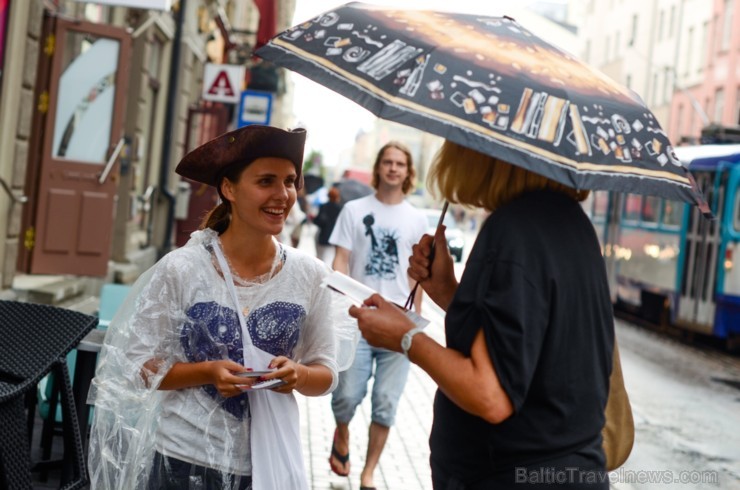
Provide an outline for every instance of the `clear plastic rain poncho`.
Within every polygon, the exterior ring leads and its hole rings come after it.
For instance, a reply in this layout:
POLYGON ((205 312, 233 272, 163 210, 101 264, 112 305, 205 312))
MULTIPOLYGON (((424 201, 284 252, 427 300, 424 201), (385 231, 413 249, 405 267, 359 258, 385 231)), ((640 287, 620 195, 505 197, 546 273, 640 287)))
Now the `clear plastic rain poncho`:
POLYGON ((216 470, 217 478, 211 481, 192 474, 184 489, 238 489, 242 475, 251 475, 254 490, 308 489, 301 453, 298 407, 294 395, 273 392, 268 389, 250 390, 233 398, 223 398, 212 384, 178 390, 157 390, 163 378, 174 363, 230 359, 258 371, 266 368, 271 359, 282 354, 302 364, 325 364, 333 373, 333 382, 327 394, 337 385, 337 372, 350 367, 359 335, 355 322, 346 314, 350 303, 343 297, 319 285, 330 270, 321 262, 294 249, 280 245, 273 271, 260 281, 244 284, 230 273, 216 232, 207 229, 193 233, 187 245, 167 255, 138 279, 107 331, 88 401, 95 405, 90 441, 89 470, 93 489, 148 489, 157 454, 216 470))

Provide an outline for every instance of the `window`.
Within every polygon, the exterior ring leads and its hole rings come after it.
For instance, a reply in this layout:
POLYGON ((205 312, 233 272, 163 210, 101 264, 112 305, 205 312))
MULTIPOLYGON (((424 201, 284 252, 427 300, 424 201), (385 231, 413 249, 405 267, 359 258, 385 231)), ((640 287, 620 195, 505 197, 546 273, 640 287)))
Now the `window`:
POLYGON ((652 104, 654 105, 658 105, 659 99, 658 95, 659 91, 658 92, 659 80, 659 72, 656 71, 653 75, 652 88, 652 104))
POLYGON ((736 189, 735 200, 735 213, 733 219, 734 227, 736 231, 740 231, 740 193, 736 189))
POLYGON ((624 202, 624 206, 622 216, 624 221, 631 221, 636 223, 639 222, 642 208, 642 195, 627 194, 624 202))
POLYGON ((664 72, 663 87, 663 103, 667 103, 670 99, 671 93, 671 75, 670 70, 673 68, 667 67, 664 72))
POLYGON ((705 115, 707 115, 708 118, 710 113, 710 108, 711 100, 708 96, 707 98, 705 98, 703 110, 705 115))
POLYGON ((702 38, 698 61, 698 67, 697 72, 700 73, 702 72, 705 58, 707 51, 709 40, 709 23, 705 22, 702 27, 702 38))
POLYGON ((615 58, 618 58, 620 54, 620 42, 621 44, 620 36, 620 32, 616 32, 615 36, 614 49, 614 54, 615 58))
POLYGON ((161 76, 161 66, 164 47, 163 42, 155 35, 149 44, 149 59, 147 65, 147 71, 149 76, 154 79, 159 79, 161 76))
POLYGON ((664 207, 663 211, 662 224, 667 227, 679 227, 681 224, 684 208, 684 204, 678 201, 664 200, 664 207))
POLYGON ((676 17, 676 10, 675 5, 672 5, 670 11, 668 35, 671 38, 674 34, 675 23, 676 17))
POLYGON ((723 88, 718 88, 715 93, 714 116, 713 121, 717 123, 722 123, 724 108, 725 103, 724 100, 724 92, 723 88))
POLYGON ((734 11, 734 6, 735 0, 724 0, 724 9, 720 44, 720 48, 723 52, 729 50, 732 36, 732 27, 734 11))
POLYGON ((649 224, 653 224, 657 225, 659 216, 660 206, 661 203, 660 198, 652 196, 644 196, 643 199, 641 211, 641 219, 643 223, 649 224))
POLYGON ((664 31, 665 11, 661 10, 659 13, 658 24, 658 40, 662 40, 663 38, 664 31))
POLYGON ((630 37, 628 43, 629 46, 634 46, 636 42, 637 30, 637 26, 638 18, 637 14, 633 14, 632 17, 631 30, 630 37))
POLYGON ((683 104, 677 104, 676 117, 674 121, 674 135, 678 140, 682 136, 683 128, 682 129, 683 121, 683 114, 684 108, 683 104))
POLYGON ((688 29, 687 40, 687 46, 685 51, 684 70, 684 76, 686 77, 689 75, 692 63, 692 54, 694 50, 694 28, 693 26, 688 29))

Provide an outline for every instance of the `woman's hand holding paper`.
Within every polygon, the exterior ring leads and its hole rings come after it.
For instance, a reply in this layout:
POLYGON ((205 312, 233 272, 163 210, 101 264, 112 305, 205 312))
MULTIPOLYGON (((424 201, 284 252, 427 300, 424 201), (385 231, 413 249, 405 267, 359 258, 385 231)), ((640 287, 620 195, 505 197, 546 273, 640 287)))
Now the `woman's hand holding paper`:
POLYGON ((404 334, 415 326, 412 320, 407 317, 401 309, 386 300, 377 293, 364 301, 365 307, 352 306, 349 311, 350 315, 358 320, 359 328, 363 336, 371 345, 394 351, 401 352, 401 340, 404 334))

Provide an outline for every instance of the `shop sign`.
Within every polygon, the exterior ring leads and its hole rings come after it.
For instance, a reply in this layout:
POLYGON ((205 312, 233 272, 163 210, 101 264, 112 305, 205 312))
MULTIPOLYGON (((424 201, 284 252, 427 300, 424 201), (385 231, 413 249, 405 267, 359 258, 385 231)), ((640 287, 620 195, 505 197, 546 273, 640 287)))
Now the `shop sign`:
POLYGON ((206 63, 204 72, 202 100, 230 103, 239 103, 241 94, 244 77, 244 66, 240 65, 231 65, 206 63))

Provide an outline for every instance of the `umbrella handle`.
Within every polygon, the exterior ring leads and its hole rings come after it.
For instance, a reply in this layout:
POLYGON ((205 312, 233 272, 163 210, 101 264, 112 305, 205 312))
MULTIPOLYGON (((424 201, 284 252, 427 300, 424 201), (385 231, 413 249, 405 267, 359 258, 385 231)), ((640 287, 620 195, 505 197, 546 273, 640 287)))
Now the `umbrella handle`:
MULTIPOLYGON (((417 290, 420 283, 417 281, 410 293, 404 305, 404 310, 409 310, 412 308, 417 290)), ((445 201, 440 216, 436 229, 438 232, 443 223, 449 205, 449 201, 445 201)), ((434 237, 433 239, 429 256, 430 268, 431 268, 435 255, 435 242, 434 237)), ((436 231, 435 234, 436 237, 436 231)))

